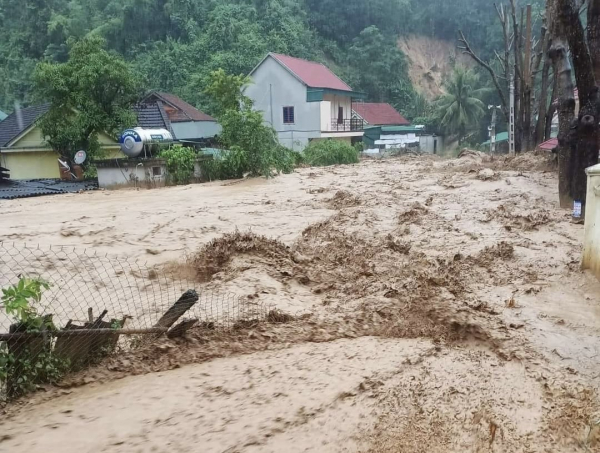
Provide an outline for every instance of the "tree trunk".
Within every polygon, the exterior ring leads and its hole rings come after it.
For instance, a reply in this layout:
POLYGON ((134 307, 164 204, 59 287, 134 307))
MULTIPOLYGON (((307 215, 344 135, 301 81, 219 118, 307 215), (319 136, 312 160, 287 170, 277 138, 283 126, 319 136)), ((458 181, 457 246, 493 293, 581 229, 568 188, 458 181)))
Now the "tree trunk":
MULTIPOLYGON (((547 116, 549 112, 548 103, 548 93, 550 74, 550 59, 546 56, 543 67, 538 108, 538 116, 535 131, 535 146, 545 141, 545 128, 547 116)), ((543 50, 547 55, 548 48, 544 47, 543 50)))
POLYGON ((550 139, 552 134, 552 123, 557 109, 558 81, 559 79, 556 75, 556 70, 554 70, 553 80, 552 84, 553 86, 551 98, 551 102, 546 115, 546 121, 544 135, 544 141, 550 139))
POLYGON ((522 97, 523 65, 522 42, 522 28, 523 17, 521 17, 521 26, 517 20, 517 15, 516 0, 511 0, 511 14, 513 26, 514 42, 513 44, 515 76, 514 83, 514 94, 515 142, 515 152, 521 152, 522 148, 523 122, 521 99, 522 97))
POLYGON ((587 32, 588 46, 591 56, 593 69, 596 82, 600 81, 600 5, 600 0, 590 0, 588 7, 587 32))
POLYGON ((550 59, 548 55, 550 44, 550 34, 548 30, 548 26, 552 21, 552 5, 550 0, 547 7, 543 22, 539 52, 533 69, 537 72, 543 59, 542 75, 540 85, 540 92, 538 104, 538 116, 534 133, 534 145, 536 146, 545 140, 545 130, 546 118, 548 110, 548 91, 550 80, 550 59))
POLYGON ((525 47, 523 59, 523 80, 522 103, 523 125, 523 147, 525 151, 532 151, 531 139, 532 137, 531 122, 532 112, 531 108, 532 104, 532 21, 532 10, 531 5, 527 5, 526 10, 526 20, 524 34, 524 47, 525 47))
POLYGON ((560 206, 567 209, 573 205, 573 199, 571 195, 572 168, 571 161, 571 149, 569 137, 569 131, 574 118, 575 105, 573 84, 571 75, 572 69, 568 56, 566 43, 561 38, 563 27, 557 27, 557 32, 554 37, 554 41, 550 51, 550 57, 553 61, 557 70, 555 77, 559 78, 558 84, 559 98, 559 134, 558 139, 559 191, 559 196, 560 206))
MULTIPOLYGON (((600 7, 597 0, 591 0, 588 15, 588 35, 591 39, 588 46, 583 26, 579 17, 579 9, 573 0, 556 0, 556 11, 558 20, 560 24, 557 28, 568 41, 572 56, 579 96, 580 109, 578 117, 571 125, 569 134, 565 133, 561 122, 561 133, 567 141, 561 148, 568 148, 570 161, 569 169, 570 175, 570 195, 576 201, 580 201, 584 211, 585 203, 587 177, 585 173, 586 168, 598 162, 598 148, 600 109, 600 101, 594 72, 595 66, 592 60, 592 53, 597 65, 600 54, 598 38, 598 22, 600 18, 600 7)), ((560 102, 572 104, 573 108, 575 104, 572 93, 568 98, 569 85, 572 89, 572 83, 570 79, 566 85, 561 76, 561 84, 567 89, 560 94, 565 97, 560 102)))

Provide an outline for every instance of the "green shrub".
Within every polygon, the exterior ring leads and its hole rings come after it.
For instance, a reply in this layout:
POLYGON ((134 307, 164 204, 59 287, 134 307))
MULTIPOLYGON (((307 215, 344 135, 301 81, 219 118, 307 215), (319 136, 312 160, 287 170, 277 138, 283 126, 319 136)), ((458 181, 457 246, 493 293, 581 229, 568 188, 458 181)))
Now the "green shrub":
POLYGON ((260 166, 252 165, 250 162, 251 158, 248 152, 239 146, 235 145, 229 150, 224 150, 219 154, 210 159, 200 163, 204 179, 211 181, 242 178, 247 174, 254 176, 262 175, 268 177, 272 175, 272 171, 274 170, 280 173, 291 173, 296 166, 296 153, 280 145, 273 144, 264 148, 261 152, 258 161, 260 166))
POLYGON ((343 141, 332 139, 312 141, 304 152, 304 159, 307 164, 311 166, 325 166, 341 164, 351 164, 359 162, 359 154, 356 148, 343 141))
MULTIPOLYGON (((26 393, 35 390, 38 384, 57 382, 69 368, 69 361, 53 355, 51 341, 41 337, 27 340, 21 340, 17 346, 19 351, 16 355, 10 350, 7 343, 0 343, 0 389, 4 381, 7 388, 7 395, 12 398, 26 393)), ((2 295, 0 300, 4 306, 6 314, 11 317, 14 322, 10 331, 25 332, 53 331, 57 330, 50 315, 43 315, 39 313, 37 305, 40 303, 43 291, 49 289, 50 285, 41 279, 24 277, 15 285, 2 289, 2 295)))
POLYGON ((181 146, 182 145, 173 145, 168 149, 161 152, 160 157, 166 160, 167 173, 168 181, 172 184, 179 185, 191 183, 194 173, 194 166, 196 159, 196 153, 193 149, 181 146))

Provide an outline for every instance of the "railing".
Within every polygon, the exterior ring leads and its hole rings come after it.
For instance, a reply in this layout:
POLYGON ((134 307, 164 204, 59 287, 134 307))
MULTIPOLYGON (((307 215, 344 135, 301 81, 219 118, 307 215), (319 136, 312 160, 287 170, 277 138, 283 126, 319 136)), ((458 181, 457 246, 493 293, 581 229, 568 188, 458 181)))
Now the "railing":
POLYGON ((331 126, 331 131, 336 132, 341 132, 362 131, 364 128, 364 121, 361 119, 353 118, 351 119, 345 119, 341 120, 337 119, 332 119, 331 126))

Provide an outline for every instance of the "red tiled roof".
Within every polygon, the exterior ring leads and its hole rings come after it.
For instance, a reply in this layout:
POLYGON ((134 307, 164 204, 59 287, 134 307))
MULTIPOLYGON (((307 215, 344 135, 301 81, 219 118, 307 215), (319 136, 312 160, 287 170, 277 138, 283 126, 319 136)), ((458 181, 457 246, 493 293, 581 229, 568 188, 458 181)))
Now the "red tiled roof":
POLYGON ((362 117, 365 121, 371 125, 408 125, 411 123, 406 119, 393 107, 387 103, 355 103, 352 107, 355 112, 362 117))
POLYGON ((545 150, 551 151, 552 150, 558 146, 558 139, 556 138, 552 138, 538 145, 538 148, 545 150))
POLYGON ((322 64, 297 58, 279 54, 271 53, 270 55, 286 67, 294 74, 305 84, 309 87, 314 88, 325 88, 346 91, 352 91, 352 89, 329 69, 322 64))
POLYGON ((216 121, 215 119, 192 106, 175 95, 161 92, 154 92, 153 94, 167 104, 174 107, 175 111, 168 111, 169 118, 171 122, 203 121, 216 121))

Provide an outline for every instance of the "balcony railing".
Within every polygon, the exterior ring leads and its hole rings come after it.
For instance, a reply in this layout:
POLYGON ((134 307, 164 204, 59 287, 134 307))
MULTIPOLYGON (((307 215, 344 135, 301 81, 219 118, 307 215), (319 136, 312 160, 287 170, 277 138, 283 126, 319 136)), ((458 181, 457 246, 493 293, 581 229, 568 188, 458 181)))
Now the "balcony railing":
POLYGON ((364 128, 364 121, 361 119, 354 118, 350 119, 345 119, 341 120, 337 119, 332 119, 331 128, 331 132, 343 132, 362 131, 364 128))

